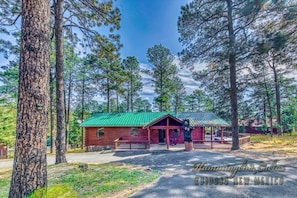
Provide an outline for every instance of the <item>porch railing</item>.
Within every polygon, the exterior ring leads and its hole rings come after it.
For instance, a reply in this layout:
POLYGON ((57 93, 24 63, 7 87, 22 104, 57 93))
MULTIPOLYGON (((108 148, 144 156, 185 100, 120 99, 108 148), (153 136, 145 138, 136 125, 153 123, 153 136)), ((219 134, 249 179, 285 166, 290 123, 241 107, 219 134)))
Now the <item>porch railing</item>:
POLYGON ((114 141, 114 148, 116 149, 147 149, 148 147, 149 142, 146 136, 139 136, 135 137, 122 137, 115 140, 114 141), (129 147, 120 147, 120 145, 129 145, 129 147), (137 148, 135 147, 133 148, 132 145, 138 145, 138 147, 137 148), (145 147, 139 147, 139 145, 143 145, 145 147))

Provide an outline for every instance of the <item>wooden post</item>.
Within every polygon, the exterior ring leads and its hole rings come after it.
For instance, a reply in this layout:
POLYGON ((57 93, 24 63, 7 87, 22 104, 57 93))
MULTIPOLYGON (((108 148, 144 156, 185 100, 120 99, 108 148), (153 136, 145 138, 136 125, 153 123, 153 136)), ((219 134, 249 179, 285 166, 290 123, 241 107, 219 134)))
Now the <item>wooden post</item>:
POLYGON ((223 143, 223 139, 224 129, 225 128, 221 127, 221 143, 223 143))
POLYGON ((84 149, 85 145, 85 138, 86 132, 85 127, 82 127, 82 142, 81 149, 84 149))
POLYGON ((169 146, 170 142, 169 137, 169 118, 167 118, 167 122, 166 131, 166 140, 167 148, 169 151, 169 146))
POLYGON ((150 138, 151 140, 150 135, 150 131, 149 127, 147 128, 148 134, 148 149, 150 149, 150 138))
POLYGON ((213 127, 211 127, 211 149, 213 149, 213 127))
POLYGON ((118 147, 118 140, 117 138, 114 142, 114 149, 116 150, 118 147))
MULTIPOLYGON (((206 128, 204 127, 202 127, 203 135, 203 139, 205 142, 206 132, 206 128)), ((203 141, 203 143, 204 143, 204 142, 203 141)))

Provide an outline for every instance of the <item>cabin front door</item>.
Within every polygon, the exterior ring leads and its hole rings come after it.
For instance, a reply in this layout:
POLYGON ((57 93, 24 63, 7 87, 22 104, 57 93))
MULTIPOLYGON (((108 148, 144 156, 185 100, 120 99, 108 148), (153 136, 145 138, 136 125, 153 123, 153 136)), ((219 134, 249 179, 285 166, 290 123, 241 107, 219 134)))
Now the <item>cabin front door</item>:
POLYGON ((165 143, 165 129, 160 129, 158 130, 159 132, 159 143, 165 143))

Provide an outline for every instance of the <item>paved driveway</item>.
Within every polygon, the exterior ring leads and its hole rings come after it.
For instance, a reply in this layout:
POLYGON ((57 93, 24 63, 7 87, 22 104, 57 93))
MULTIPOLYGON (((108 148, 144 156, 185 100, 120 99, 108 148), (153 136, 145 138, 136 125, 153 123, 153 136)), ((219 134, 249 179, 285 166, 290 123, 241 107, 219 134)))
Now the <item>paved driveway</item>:
MULTIPOLYGON (((140 151, 135 152, 113 152, 103 153, 97 152, 91 153, 71 154, 67 154, 67 158, 68 162, 113 162, 128 163, 136 165, 148 167, 147 171, 154 170, 159 170, 162 174, 159 180, 149 187, 131 196, 132 197, 142 197, 146 198, 157 197, 228 197, 228 198, 247 197, 255 198, 259 197, 282 197, 293 198, 297 197, 297 162, 296 158, 287 158, 273 155, 272 153, 254 153, 253 157, 246 155, 241 155, 240 150, 236 153, 207 151, 193 151, 189 152, 183 151, 158 151, 154 152, 140 151), (201 170, 193 171, 194 164, 203 162, 205 166, 212 167, 240 167, 242 163, 246 163, 246 167, 257 168, 260 166, 264 169, 266 165, 266 171, 256 173, 252 172, 245 172, 237 171, 236 178, 228 179, 228 185, 223 179, 230 175, 230 171, 205 171, 201 170), (280 173, 278 167, 282 167, 286 170, 280 173), (201 184, 201 181, 207 180, 209 184, 201 184), (195 185, 195 178, 199 185, 195 185), (275 164, 274 160, 280 160, 275 164), (283 179, 283 184, 280 180, 283 179), (274 166, 274 168, 267 169, 274 166)), ((6 160, 0 161, 0 168, 7 168, 12 166, 12 161, 6 160)), ((54 156, 48 156, 49 165, 54 163, 54 156)))
POLYGON ((156 197, 212 197, 216 198, 225 197, 231 198, 244 197, 256 198, 259 197, 284 197, 293 198, 297 197, 297 189, 296 191, 297 179, 296 158, 292 159, 284 159, 277 156, 267 158, 262 162, 255 159, 237 157, 228 153, 201 151, 194 151, 190 152, 162 153, 142 157, 135 159, 125 159, 120 162, 130 163, 138 165, 146 165, 154 169, 160 170, 164 175, 152 186, 141 191, 131 197, 143 197, 147 198, 156 197), (262 167, 272 167, 275 160, 279 160, 275 166, 276 168, 254 174, 254 172, 237 172, 235 179, 228 179, 228 185, 221 179, 231 175, 231 172, 217 171, 193 171, 193 165, 196 163, 206 163, 205 166, 214 167, 222 166, 225 167, 240 167, 245 161, 248 167, 255 166, 255 168, 262 167), (285 172, 280 172, 276 171, 279 168, 285 167, 285 172), (195 185, 194 179, 196 178, 199 185, 195 185), (205 184, 206 179, 208 179, 208 184, 205 184), (281 179, 284 179, 283 185, 281 179), (200 183, 204 180, 204 184, 200 183), (246 180, 246 185, 243 184, 246 180), (248 178, 249 182, 247 183, 248 178))
MULTIPOLYGON (((101 163, 112 162, 130 158, 141 157, 148 155, 150 155, 150 153, 146 151, 126 152, 116 152, 107 151, 103 152, 96 152, 76 153, 72 153, 66 154, 66 156, 67 162, 72 163, 80 162, 85 163, 101 163)), ((2 159, 1 161, 0 159, 0 169, 3 168, 12 168, 13 164, 13 160, 2 159)), ((48 156, 47 154, 47 159, 48 165, 55 164, 55 155, 53 155, 49 154, 48 156)))

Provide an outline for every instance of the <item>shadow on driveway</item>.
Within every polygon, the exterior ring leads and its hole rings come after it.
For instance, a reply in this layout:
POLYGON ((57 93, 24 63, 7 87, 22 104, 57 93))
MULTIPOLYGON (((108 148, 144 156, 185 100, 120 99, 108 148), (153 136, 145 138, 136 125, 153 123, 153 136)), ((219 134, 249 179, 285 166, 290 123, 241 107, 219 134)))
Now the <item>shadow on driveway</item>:
MULTIPOLYGON (((156 197, 213 197, 217 198, 226 197, 230 198, 245 197, 259 198, 266 197, 286 197, 290 198, 297 197, 297 194, 295 190, 297 182, 296 172, 296 167, 285 166, 285 172, 263 172, 255 174, 252 172, 238 172, 235 179, 230 177, 228 180, 228 184, 219 184, 195 185, 195 178, 210 178, 212 179, 230 176, 231 172, 213 171, 194 171, 192 170, 195 163, 206 163, 207 166, 213 166, 211 167, 222 166, 239 167, 246 159, 248 164, 258 166, 260 162, 254 159, 247 159, 233 156, 227 153, 221 153, 209 151, 197 151, 185 152, 187 151, 173 152, 167 151, 165 152, 156 152, 140 157, 126 159, 118 161, 118 162, 131 164, 148 167, 154 170, 160 171, 162 175, 159 180, 149 187, 140 191, 130 197, 143 197, 147 198, 156 197), (282 185, 273 183, 275 178, 283 178, 284 182, 282 185), (261 180, 262 177, 270 182, 256 185, 255 181, 261 180), (243 178, 249 178, 249 182, 243 183, 243 178), (242 180, 241 184, 238 182, 242 180)), ((269 166, 271 165, 272 161, 273 160, 264 162, 269 166)))

